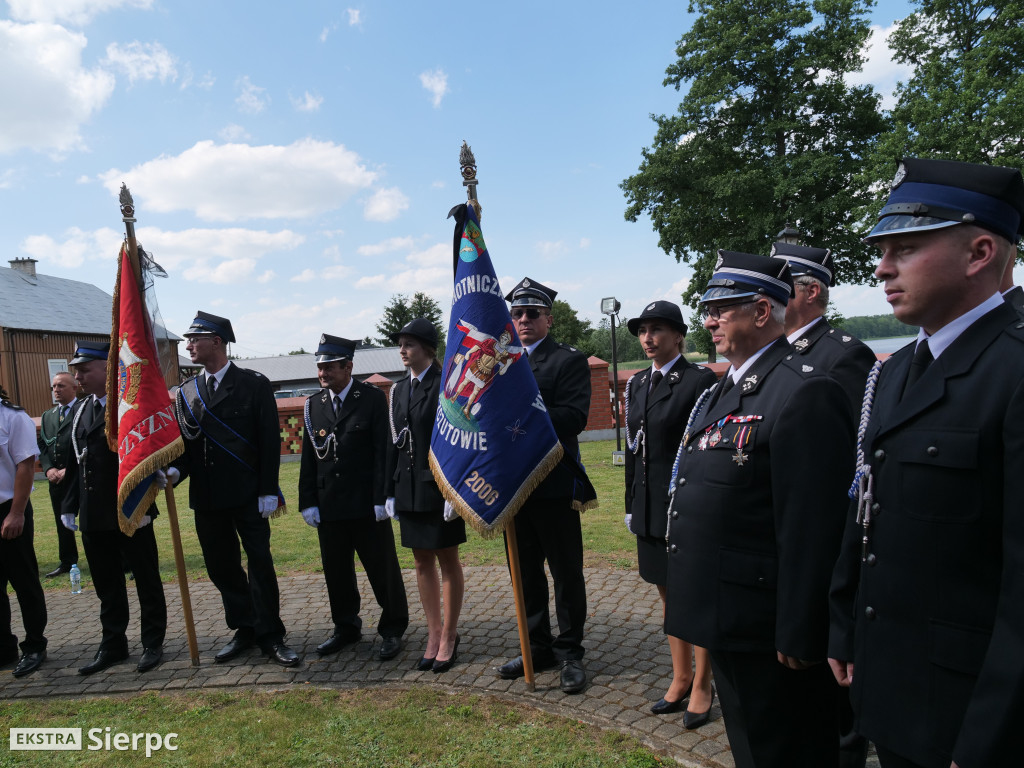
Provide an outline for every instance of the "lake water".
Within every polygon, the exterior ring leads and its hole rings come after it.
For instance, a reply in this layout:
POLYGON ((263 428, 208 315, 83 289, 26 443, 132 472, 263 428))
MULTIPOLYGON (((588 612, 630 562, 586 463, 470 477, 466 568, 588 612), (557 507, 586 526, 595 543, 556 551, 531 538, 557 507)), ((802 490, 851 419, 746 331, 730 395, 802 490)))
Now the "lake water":
POLYGON ((864 339, 864 343, 876 353, 893 353, 905 346, 914 340, 917 336, 903 336, 899 337, 895 337, 876 339, 864 339))

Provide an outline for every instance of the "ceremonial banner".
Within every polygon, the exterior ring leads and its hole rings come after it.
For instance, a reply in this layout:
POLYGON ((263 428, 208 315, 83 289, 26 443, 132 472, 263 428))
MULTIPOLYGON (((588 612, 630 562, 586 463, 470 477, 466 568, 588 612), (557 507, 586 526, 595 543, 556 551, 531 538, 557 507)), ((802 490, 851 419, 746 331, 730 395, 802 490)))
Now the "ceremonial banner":
POLYGON ((455 244, 456 263, 453 302, 446 347, 442 384, 431 443, 430 466, 445 498, 473 528, 487 538, 501 532, 529 495, 559 461, 563 451, 541 397, 535 379, 513 325, 472 205, 459 207, 466 212, 457 218, 455 244))
POLYGON ((113 302, 111 342, 107 373, 107 437, 111 450, 117 450, 119 459, 118 496, 118 520, 122 531, 131 537, 159 491, 154 482, 154 471, 168 464, 183 453, 183 445, 162 372, 151 319, 138 278, 132 266, 127 245, 122 245, 113 302))

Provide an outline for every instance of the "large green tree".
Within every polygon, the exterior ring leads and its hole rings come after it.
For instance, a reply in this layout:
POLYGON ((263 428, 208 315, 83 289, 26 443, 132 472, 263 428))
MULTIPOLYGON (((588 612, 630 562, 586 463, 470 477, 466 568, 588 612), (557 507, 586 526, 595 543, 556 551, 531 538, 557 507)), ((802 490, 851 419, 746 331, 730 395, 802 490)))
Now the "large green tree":
POLYGON ((621 184, 629 204, 625 216, 630 221, 649 214, 663 251, 694 266, 693 290, 684 298, 693 307, 697 293, 710 277, 718 248, 767 254, 777 232, 787 223, 800 229, 809 243, 834 250, 840 281, 860 282, 870 275, 869 252, 859 240, 857 214, 868 201, 866 183, 857 184, 864 160, 885 125, 872 86, 850 86, 844 78, 862 67, 862 49, 870 31, 866 13, 873 0, 693 0, 688 10, 701 14, 677 44, 678 61, 668 68, 664 85, 687 91, 675 115, 652 116, 658 127, 652 147, 643 149, 640 170, 621 184))
POLYGON ((553 303, 551 311, 553 322, 550 334, 554 340, 577 348, 589 355, 593 354, 593 349, 590 341, 590 337, 593 331, 590 320, 581 320, 576 311, 567 302, 557 299, 553 303))
MULTIPOLYGON (((972 162, 1006 165, 1024 169, 1024 2, 1020 0, 917 0, 914 11, 899 22, 889 41, 896 61, 914 66, 913 74, 896 88, 897 103, 891 114, 891 128, 880 140, 868 173, 876 179, 888 180, 893 175, 896 160, 901 156, 936 157, 972 162)), ((876 210, 882 203, 881 196, 872 209, 876 210)))
POLYGON ((409 322, 418 317, 425 317, 437 328, 439 344, 438 357, 443 356, 445 341, 445 330, 442 326, 442 312, 437 302, 424 292, 416 292, 411 299, 402 294, 395 294, 390 298, 376 327, 378 334, 376 341, 382 346, 394 346, 389 337, 390 333, 396 333, 409 322))

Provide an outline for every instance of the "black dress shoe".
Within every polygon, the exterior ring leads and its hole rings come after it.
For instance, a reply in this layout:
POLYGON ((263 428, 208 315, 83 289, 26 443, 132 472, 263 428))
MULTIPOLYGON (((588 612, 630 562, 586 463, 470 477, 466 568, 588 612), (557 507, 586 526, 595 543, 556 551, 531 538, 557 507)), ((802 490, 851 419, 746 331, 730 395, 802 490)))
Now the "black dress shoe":
POLYGON ((70 566, 60 565, 52 571, 45 574, 45 578, 54 578, 66 574, 70 573, 70 566))
POLYGON ((162 646, 158 646, 153 648, 145 648, 137 666, 137 671, 141 673, 155 668, 162 660, 162 646))
POLYGON ((229 661, 237 657, 253 645, 253 640, 251 632, 244 632, 238 631, 229 643, 215 655, 215 662, 220 663, 229 661))
MULTIPOLYGON (((503 679, 516 679, 524 676, 525 672, 522 656, 518 656, 497 668, 498 676, 503 679)), ((558 665, 557 661, 553 656, 543 655, 537 655, 533 657, 533 670, 536 672, 552 669, 558 665)))
POLYGON ((80 668, 78 672, 82 675, 90 675, 105 669, 128 658, 128 654, 127 650, 115 651, 101 648, 97 653, 92 662, 80 668))
POLYGON ((669 714, 676 712, 681 708, 683 703, 689 698, 692 692, 693 680, 691 684, 679 699, 674 701, 663 698, 651 706, 651 712, 656 715, 669 714))
POLYGON ((403 642, 401 637, 390 636, 392 637, 384 637, 379 653, 380 660, 385 661, 393 659, 398 655, 402 648, 403 642))
POLYGON ((274 645, 266 652, 271 660, 283 666, 287 667, 296 666, 300 660, 298 654, 282 642, 274 645))
POLYGON ((29 674, 39 668, 46 657, 45 651, 29 653, 23 654, 13 672, 14 677, 19 678, 29 674))
POLYGON ((710 719, 710 715, 715 696, 715 689, 712 687, 711 703, 706 711, 699 713, 694 713, 688 710, 684 713, 683 722, 684 727, 688 729, 696 729, 706 724, 710 719))
POLYGON ((361 639, 361 634, 348 635, 336 633, 316 647, 316 652, 321 656, 329 655, 339 651, 346 646, 351 645, 357 642, 361 639))
POLYGON ((414 668, 418 671, 428 671, 432 669, 436 658, 432 658, 424 656, 419 659, 414 668))
POLYGON ((451 655, 448 659, 444 660, 436 659, 432 666, 432 671, 436 674, 445 672, 452 668, 457 659, 459 643, 461 638, 457 634, 455 643, 451 655))
POLYGON ((587 678, 586 673, 580 660, 566 659, 561 662, 560 681, 560 687, 563 692, 569 694, 573 694, 581 692, 586 686, 587 678))

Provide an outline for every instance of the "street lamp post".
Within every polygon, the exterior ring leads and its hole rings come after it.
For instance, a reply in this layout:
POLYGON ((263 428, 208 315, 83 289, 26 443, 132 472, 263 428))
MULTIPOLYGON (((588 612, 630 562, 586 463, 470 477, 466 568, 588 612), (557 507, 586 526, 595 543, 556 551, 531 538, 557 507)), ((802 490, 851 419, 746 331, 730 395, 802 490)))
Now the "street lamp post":
POLYGON ((624 453, 621 448, 620 412, 618 395, 616 321, 617 314, 621 306, 615 297, 608 297, 601 300, 601 312, 609 316, 610 322, 612 348, 613 394, 613 407, 616 443, 616 450, 613 454, 612 461, 613 465, 624 465, 624 453))

